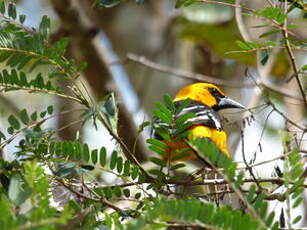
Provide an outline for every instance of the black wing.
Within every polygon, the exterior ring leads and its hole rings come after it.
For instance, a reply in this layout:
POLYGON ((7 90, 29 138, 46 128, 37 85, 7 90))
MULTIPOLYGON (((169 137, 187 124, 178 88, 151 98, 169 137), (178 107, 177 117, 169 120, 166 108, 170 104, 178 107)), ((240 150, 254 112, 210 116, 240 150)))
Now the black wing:
MULTIPOLYGON (((193 101, 192 101, 177 115, 178 117, 189 113, 194 113, 196 116, 187 120, 186 122, 190 122, 194 125, 204 125, 211 128, 219 130, 222 130, 221 120, 217 112, 215 111, 211 108, 199 102, 193 101)), ((172 129, 170 126, 159 119, 155 117, 153 119, 153 126, 163 127, 167 129, 172 129)), ((162 138, 153 130, 152 134, 153 138, 160 139, 162 138)), ((178 107, 182 102, 183 101, 178 101, 174 103, 175 107, 178 107)))

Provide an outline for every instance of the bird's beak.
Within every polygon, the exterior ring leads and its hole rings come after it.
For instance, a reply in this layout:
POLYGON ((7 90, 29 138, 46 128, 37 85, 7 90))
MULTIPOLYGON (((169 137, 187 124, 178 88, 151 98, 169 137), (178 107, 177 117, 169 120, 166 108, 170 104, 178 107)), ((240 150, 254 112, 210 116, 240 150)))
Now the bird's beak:
POLYGON ((226 109, 229 108, 236 108, 245 109, 245 107, 241 104, 227 97, 223 97, 225 98, 221 98, 219 102, 216 106, 216 110, 226 109))

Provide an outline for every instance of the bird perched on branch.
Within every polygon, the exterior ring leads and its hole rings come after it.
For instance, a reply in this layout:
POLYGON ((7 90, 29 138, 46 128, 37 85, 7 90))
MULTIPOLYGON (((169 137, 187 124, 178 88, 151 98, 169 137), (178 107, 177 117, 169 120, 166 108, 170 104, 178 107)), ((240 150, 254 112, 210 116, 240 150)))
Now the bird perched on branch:
MULTIPOLYGON (((186 120, 192 125, 188 127, 189 133, 187 137, 188 140, 199 138, 206 138, 213 142, 223 153, 230 157, 230 155, 227 146, 227 135, 223 129, 220 117, 217 112, 220 110, 230 108, 235 108, 244 109, 245 107, 239 103, 227 97, 216 85, 207 83, 194 83, 183 88, 178 92, 173 100, 175 107, 179 107, 187 98, 191 102, 176 116, 179 117, 188 113, 192 113, 196 115, 186 120)), ((173 140, 163 140, 168 146, 167 160, 172 161, 177 158, 179 150, 188 147, 185 142, 179 139, 173 140)), ((180 159, 182 161, 192 159, 198 157, 190 150, 186 156, 180 159)), ((159 127, 172 128, 159 119, 155 119, 154 121, 159 127)), ((155 133, 155 138, 161 139, 158 133, 155 133)))

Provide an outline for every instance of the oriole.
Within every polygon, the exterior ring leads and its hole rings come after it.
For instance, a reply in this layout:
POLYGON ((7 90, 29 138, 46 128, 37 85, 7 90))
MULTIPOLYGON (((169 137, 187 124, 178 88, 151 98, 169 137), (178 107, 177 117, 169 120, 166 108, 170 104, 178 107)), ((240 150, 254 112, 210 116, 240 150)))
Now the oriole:
MULTIPOLYGON (((227 135, 223 129, 220 116, 217 112, 220 110, 230 108, 239 108, 244 109, 245 107, 239 103, 225 96, 221 89, 213 84, 205 83, 195 83, 182 88, 176 95, 173 100, 175 107, 179 106, 185 99, 189 98, 192 101, 177 115, 180 116, 189 113, 193 113, 196 115, 186 121, 192 124, 189 128, 190 132, 186 139, 206 138, 213 142, 220 150, 230 157, 227 145, 227 135)), ((171 160, 178 154, 178 150, 188 147, 183 140, 163 140, 168 145, 167 154, 168 152, 167 160, 173 161, 171 160)), ((192 151, 188 151, 188 155, 180 160, 189 160, 197 157, 192 151)), ((168 126, 161 121, 157 120, 155 121, 159 126, 168 126)), ((159 138, 159 134, 155 134, 155 138, 159 138)))

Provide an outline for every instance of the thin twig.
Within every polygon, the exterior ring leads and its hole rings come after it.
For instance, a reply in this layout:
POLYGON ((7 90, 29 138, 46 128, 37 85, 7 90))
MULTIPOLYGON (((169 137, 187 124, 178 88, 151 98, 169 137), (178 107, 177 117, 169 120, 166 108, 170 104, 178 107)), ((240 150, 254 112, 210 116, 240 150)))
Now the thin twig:
POLYGON ((262 188, 259 183, 253 172, 252 168, 249 165, 247 161, 245 156, 244 143, 244 136, 242 128, 240 132, 241 136, 241 140, 242 144, 241 143, 242 149, 242 157, 244 162, 246 166, 246 167, 250 173, 250 174, 254 180, 259 190, 262 190, 262 188))
MULTIPOLYGON (((247 50, 243 50, 229 51, 224 54, 241 53, 249 53, 257 51, 266 50, 280 49, 281 50, 287 49, 287 47, 285 46, 266 46, 262 47, 252 48, 247 50)), ((307 49, 302 47, 292 47, 291 49, 304 52, 307 52, 307 49)))
POLYGON ((0 88, 4 88, 5 89, 9 88, 10 89, 23 90, 33 92, 37 92, 47 94, 54 95, 67 99, 77 102, 81 104, 83 104, 81 100, 75 97, 64 94, 59 93, 59 92, 47 90, 48 89, 43 89, 35 88, 20 86, 9 84, 0 84, 0 88))
MULTIPOLYGON (((120 213, 126 213, 122 209, 113 204, 109 201, 101 197, 99 198, 95 198, 84 195, 84 194, 73 189, 68 185, 67 185, 63 179, 56 178, 57 181, 61 184, 67 189, 71 192, 82 198, 90 200, 101 203, 106 206, 120 213)), ((128 213, 126 214, 130 216, 131 217, 136 217, 128 213)))
MULTIPOLYGON (((307 107, 307 100, 306 95, 304 91, 304 88, 301 81, 299 77, 299 72, 296 59, 292 50, 289 40, 289 35, 287 29, 287 16, 284 21, 282 33, 283 34, 285 46, 289 57, 290 57, 290 59, 293 71, 295 75, 294 76, 298 85, 302 96, 304 100, 305 107, 307 107)), ((285 1, 285 12, 287 15, 287 1, 285 1)))
MULTIPOLYGON (((206 179, 202 181, 172 181, 166 182, 169 184, 188 186, 210 185, 216 185, 229 184, 229 181, 224 178, 225 179, 206 179)), ((278 177, 272 177, 270 178, 259 178, 258 181, 260 183, 265 183, 280 184, 284 184, 285 182, 286 181, 282 178, 278 177)), ((248 179, 244 179, 243 178, 242 183, 255 183, 254 179, 253 178, 249 178, 248 179)), ((305 184, 301 187, 307 188, 307 184, 305 184)), ((290 184, 295 184, 295 182, 291 182, 290 180, 290 184)), ((222 170, 218 170, 216 171, 220 171, 222 170)))
POLYGON ((303 131, 303 132, 307 130, 307 127, 303 127, 299 125, 295 122, 291 120, 284 114, 278 109, 277 108, 269 99, 267 102, 274 110, 276 112, 282 116, 285 120, 294 126, 298 128, 303 131))
POLYGON ((235 4, 224 2, 212 0, 197 0, 198 2, 202 2, 212 4, 227 6, 236 8, 240 8, 250 12, 254 12, 254 10, 245 6, 243 6, 240 4, 235 4))

